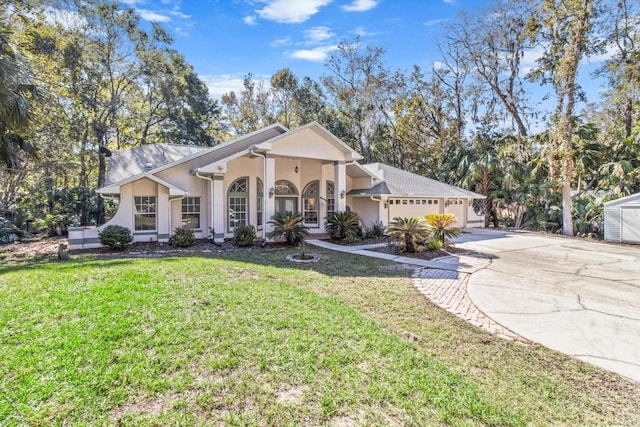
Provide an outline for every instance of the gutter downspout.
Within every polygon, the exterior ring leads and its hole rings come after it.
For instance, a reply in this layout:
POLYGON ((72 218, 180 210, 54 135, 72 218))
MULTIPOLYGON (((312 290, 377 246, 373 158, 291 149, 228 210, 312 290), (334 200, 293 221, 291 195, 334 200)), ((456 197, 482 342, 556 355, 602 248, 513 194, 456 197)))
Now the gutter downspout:
MULTIPOLYGON (((379 203, 379 204, 382 203, 382 199, 380 198, 381 199, 377 199, 373 196, 370 196, 370 198, 371 200, 379 203)), ((381 218, 380 217, 379 222, 382 222, 381 218)))
POLYGON ((211 240, 217 247, 218 245, 215 240, 214 219, 214 181, 212 177, 208 177, 200 175, 199 169, 195 169, 195 175, 196 177, 210 182, 211 187, 210 196, 210 226, 209 228, 212 234, 211 240))
POLYGON ((169 198, 168 208, 168 212, 169 238, 171 241, 172 223, 172 203, 178 200, 183 200, 186 196, 187 195, 182 195, 182 196, 174 198, 173 199, 169 198))
POLYGON ((263 158, 263 181, 262 179, 263 184, 262 211, 263 218, 262 219, 262 234, 263 238, 262 245, 266 245, 267 240, 266 231, 266 222, 264 216, 266 212, 266 200, 264 192, 266 184, 266 174, 267 162, 266 155, 264 154, 254 152, 258 145, 254 145, 249 152, 253 155, 258 157, 258 156, 263 158))

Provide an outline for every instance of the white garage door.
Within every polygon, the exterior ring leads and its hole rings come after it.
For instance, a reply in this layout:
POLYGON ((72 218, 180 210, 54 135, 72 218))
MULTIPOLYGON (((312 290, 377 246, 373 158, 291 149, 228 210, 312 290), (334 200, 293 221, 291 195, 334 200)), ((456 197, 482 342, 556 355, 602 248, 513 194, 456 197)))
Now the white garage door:
POLYGON ((625 206, 621 208, 622 214, 622 242, 633 243, 640 243, 640 206, 634 207, 625 206))

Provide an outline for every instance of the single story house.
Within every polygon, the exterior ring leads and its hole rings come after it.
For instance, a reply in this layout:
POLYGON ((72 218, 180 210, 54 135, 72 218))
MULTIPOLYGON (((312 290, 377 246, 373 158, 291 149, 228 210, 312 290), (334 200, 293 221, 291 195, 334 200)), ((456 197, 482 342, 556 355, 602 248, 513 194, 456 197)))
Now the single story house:
POLYGON ((312 235, 325 233, 324 219, 329 212, 350 209, 360 215, 365 226, 380 223, 387 225, 395 217, 422 216, 433 213, 452 213, 456 215, 459 227, 481 227, 485 219, 474 211, 473 200, 484 198, 478 194, 379 163, 359 164, 363 157, 316 122, 292 130, 276 124, 213 147, 180 146, 161 143, 114 151, 109 159, 105 186, 97 190, 102 197, 116 199, 119 203, 117 212, 108 223, 98 227, 72 227, 69 231, 69 248, 88 248, 100 246, 97 233, 109 224, 117 224, 131 229, 135 241, 168 241, 176 227, 187 226, 194 229, 197 238, 213 237, 217 240, 233 237, 234 227, 240 224, 252 224, 263 239, 271 229, 268 222, 275 212, 289 211, 301 213, 312 235))
POLYGON ((604 237, 606 241, 640 244, 640 192, 632 195, 614 200, 604 203, 604 237))

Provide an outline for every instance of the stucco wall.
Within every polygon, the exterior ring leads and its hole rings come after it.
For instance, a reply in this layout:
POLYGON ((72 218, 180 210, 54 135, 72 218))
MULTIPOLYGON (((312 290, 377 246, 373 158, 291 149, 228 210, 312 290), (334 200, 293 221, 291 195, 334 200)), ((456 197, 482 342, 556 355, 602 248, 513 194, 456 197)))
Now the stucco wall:
POLYGON ((347 204, 353 212, 356 212, 360 216, 364 227, 374 225, 382 220, 379 215, 380 205, 379 203, 368 198, 358 197, 347 197, 347 204))

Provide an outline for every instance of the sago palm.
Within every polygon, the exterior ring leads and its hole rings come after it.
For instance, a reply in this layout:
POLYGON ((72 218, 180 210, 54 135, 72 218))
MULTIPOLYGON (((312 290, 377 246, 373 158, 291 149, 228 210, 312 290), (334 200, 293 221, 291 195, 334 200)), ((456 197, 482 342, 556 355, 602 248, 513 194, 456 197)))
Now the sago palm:
POLYGON ((395 217, 387 229, 392 237, 400 239, 404 239, 405 245, 405 249, 407 253, 415 253, 415 241, 424 241, 429 235, 429 230, 426 223, 419 218, 407 218, 395 217))
POLYGON ((274 226, 273 230, 268 235, 269 238, 273 239, 284 236, 287 243, 292 246, 302 242, 309 232, 308 228, 304 224, 304 219, 302 215, 298 213, 276 213, 268 223, 274 226))
POLYGON ((326 231, 328 232, 338 239, 344 239, 349 233, 353 233, 354 235, 358 235, 360 231, 360 218, 358 214, 349 210, 343 211, 331 212, 327 217, 326 231))
POLYGON ((427 215, 426 220, 433 236, 433 238, 439 240, 443 245, 443 246, 447 244, 447 239, 460 236, 462 230, 453 227, 457 222, 457 218, 452 214, 435 214, 431 215, 427 215))

